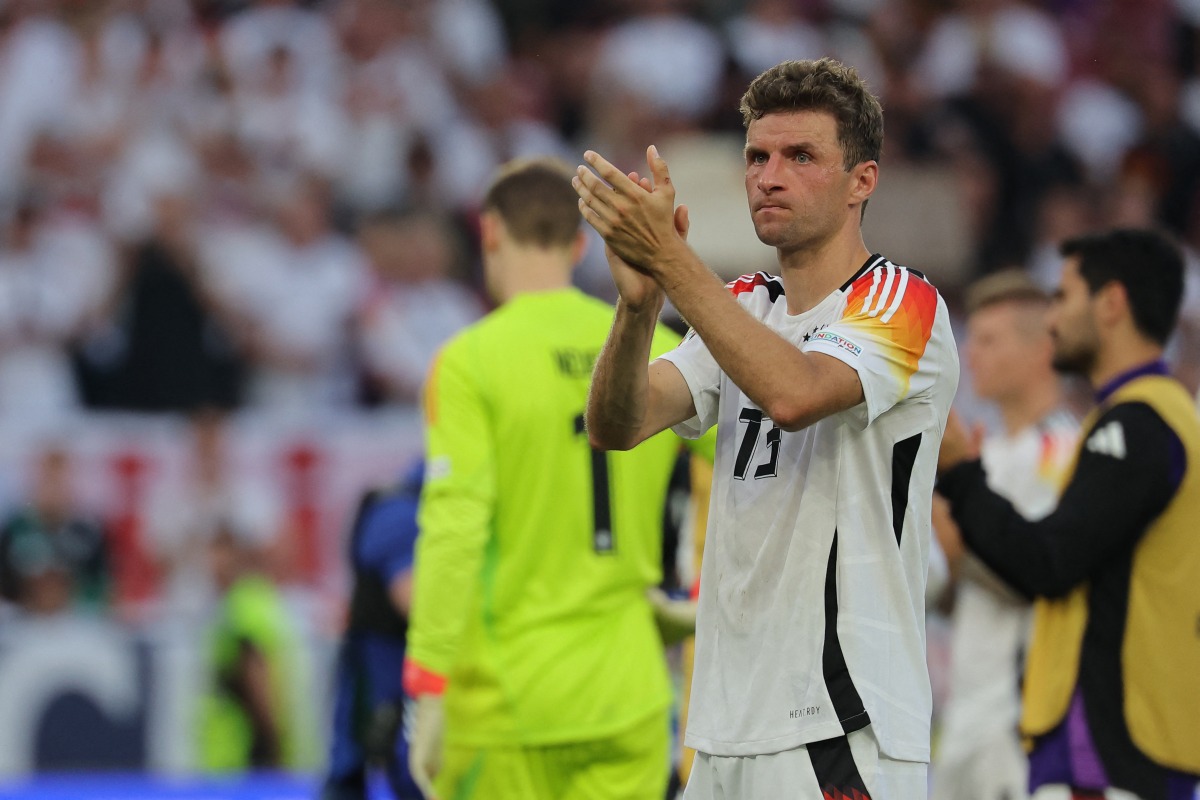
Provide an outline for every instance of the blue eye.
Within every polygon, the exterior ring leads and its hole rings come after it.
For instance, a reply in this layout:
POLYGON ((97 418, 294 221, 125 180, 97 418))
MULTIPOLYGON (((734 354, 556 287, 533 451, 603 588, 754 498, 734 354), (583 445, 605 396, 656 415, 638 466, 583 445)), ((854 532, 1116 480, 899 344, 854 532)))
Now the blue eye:
POLYGON ((811 160, 808 154, 804 153, 798 153, 795 157, 796 161, 800 163, 809 163, 811 160))

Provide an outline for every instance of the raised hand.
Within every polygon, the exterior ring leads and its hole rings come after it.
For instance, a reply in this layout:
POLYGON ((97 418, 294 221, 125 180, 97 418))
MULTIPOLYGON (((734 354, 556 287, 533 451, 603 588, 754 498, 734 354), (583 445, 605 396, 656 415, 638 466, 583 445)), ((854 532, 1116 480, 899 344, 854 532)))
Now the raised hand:
POLYGON ((969 430, 957 413, 952 409, 949 415, 940 448, 937 469, 939 475, 966 461, 978 458, 982 440, 983 429, 978 426, 973 430, 969 430))
MULTIPOLYGON (((618 255, 606 244, 605 253, 616 288, 625 304, 636 311, 651 307, 656 314, 660 309, 663 301, 663 293, 653 277, 642 270, 632 266, 618 255)), ((675 209, 674 220, 675 227, 681 238, 686 239, 689 223, 687 206, 680 205, 675 209)), ((652 184, 649 178, 639 176, 638 172, 629 172, 628 178, 647 192, 652 191, 652 184)))
POLYGON ((585 153, 586 166, 579 166, 573 184, 580 197, 580 209, 583 216, 600 234, 610 249, 628 265, 652 276, 656 274, 656 268, 674 249, 685 245, 683 238, 687 223, 686 210, 682 212, 683 234, 679 228, 680 224, 674 202, 675 192, 666 163, 653 145, 647 149, 647 162, 652 180, 635 179, 636 173, 625 174, 592 150, 585 153))

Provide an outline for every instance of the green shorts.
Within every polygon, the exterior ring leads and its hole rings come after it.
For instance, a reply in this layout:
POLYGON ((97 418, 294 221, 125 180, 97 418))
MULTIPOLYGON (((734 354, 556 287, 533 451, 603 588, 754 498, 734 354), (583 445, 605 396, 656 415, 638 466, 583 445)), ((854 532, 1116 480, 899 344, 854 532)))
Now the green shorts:
POLYGON ((442 769, 435 782, 438 800, 663 800, 668 782, 670 737, 668 711, 664 710, 622 732, 606 738, 585 742, 538 746, 495 746, 475 747, 446 745, 442 769))

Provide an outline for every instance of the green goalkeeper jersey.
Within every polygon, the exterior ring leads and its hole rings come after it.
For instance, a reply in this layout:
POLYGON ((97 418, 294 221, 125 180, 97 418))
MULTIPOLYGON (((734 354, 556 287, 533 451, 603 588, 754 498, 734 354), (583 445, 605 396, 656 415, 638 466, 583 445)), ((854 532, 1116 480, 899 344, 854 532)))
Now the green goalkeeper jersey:
MULTIPOLYGON (((628 452, 596 453, 589 445, 582 423, 592 366, 611 326, 613 308, 574 289, 519 295, 449 342, 439 355, 426 386, 427 477, 421 500, 408 654, 416 664, 450 679, 445 698, 447 743, 470 745, 509 744, 529 745, 591 740, 619 732, 663 709, 671 700, 663 649, 644 590, 660 581, 662 521, 670 473, 682 442, 665 431, 628 452)), ((653 356, 678 344, 678 338, 662 327, 654 337, 653 356)))

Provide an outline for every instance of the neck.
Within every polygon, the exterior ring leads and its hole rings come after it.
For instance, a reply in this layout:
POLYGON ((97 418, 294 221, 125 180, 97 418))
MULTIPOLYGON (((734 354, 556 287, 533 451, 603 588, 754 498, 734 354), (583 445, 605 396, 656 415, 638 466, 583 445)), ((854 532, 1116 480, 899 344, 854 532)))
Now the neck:
POLYGON ((865 245, 855 220, 853 235, 840 235, 811 247, 779 252, 779 261, 788 304, 788 312, 793 315, 802 313, 814 307, 853 276, 871 254, 865 245))
POLYGON ((1031 426, 1035 425, 1051 413, 1060 405, 1061 399, 1057 376, 1050 374, 1023 392, 998 402, 998 406, 1006 434, 1012 436, 1031 426))
POLYGON ((1120 346, 1108 347, 1101 347, 1095 364, 1088 374, 1088 380, 1094 390, 1098 390, 1120 375, 1145 364, 1161 359, 1163 354, 1162 346, 1147 340, 1135 332, 1122 332, 1112 335, 1110 342, 1120 342, 1120 346))
POLYGON ((502 304, 520 295, 560 290, 570 288, 572 264, 569 251, 531 247, 518 247, 514 246, 494 253, 488 270, 493 276, 493 293, 498 304, 502 304))

